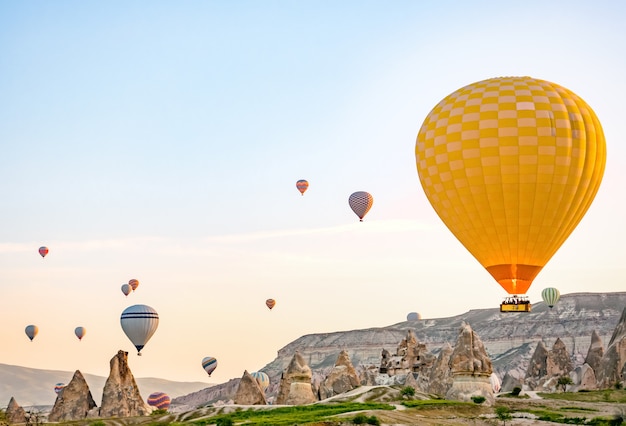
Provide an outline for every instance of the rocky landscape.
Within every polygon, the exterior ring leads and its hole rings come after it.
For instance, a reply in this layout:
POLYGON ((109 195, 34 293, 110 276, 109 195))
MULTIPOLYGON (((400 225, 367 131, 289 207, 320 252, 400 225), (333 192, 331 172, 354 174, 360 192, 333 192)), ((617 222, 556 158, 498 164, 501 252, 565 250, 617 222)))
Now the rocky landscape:
MULTIPOLYGON (((246 370, 240 378, 174 399, 170 411, 176 413, 196 411, 199 407, 289 405, 301 405, 331 400, 361 389, 376 387, 395 388, 410 387, 422 395, 435 395, 453 401, 472 401, 477 397, 483 398, 484 407, 493 406, 498 390, 509 391, 517 386, 529 391, 557 392, 562 385, 570 391, 614 388, 624 384, 626 371, 626 293, 563 295, 558 305, 551 309, 541 303, 537 304, 531 313, 501 313, 495 309, 473 310, 457 317, 409 321, 382 328, 303 336, 280 350, 276 359, 262 370, 271 378, 267 389, 246 370), (570 382, 564 385, 558 381, 567 376, 570 382)), ((144 417, 152 411, 141 395, 127 363, 127 352, 119 351, 110 361, 110 374, 104 386, 101 407, 97 406, 80 371, 76 371, 72 380, 59 395, 48 417, 49 422, 83 419, 144 417)), ((27 414, 12 397, 7 408, 7 417, 17 424, 27 414)))

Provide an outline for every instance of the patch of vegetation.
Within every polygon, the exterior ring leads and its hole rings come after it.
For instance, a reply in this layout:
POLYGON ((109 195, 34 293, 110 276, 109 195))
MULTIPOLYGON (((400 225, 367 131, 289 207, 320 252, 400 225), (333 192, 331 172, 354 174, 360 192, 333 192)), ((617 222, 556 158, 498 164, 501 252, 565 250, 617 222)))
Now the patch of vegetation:
POLYGON ((567 376, 560 376, 558 379, 557 384, 562 387, 563 392, 566 392, 567 385, 569 385, 573 384, 573 381, 569 375, 565 375, 567 376))
POLYGON ((569 406, 571 407, 563 407, 559 408, 560 410, 569 411, 567 410, 576 411, 587 411, 596 412, 600 410, 598 410, 593 408, 583 407, 569 406))
POLYGON ((106 425, 105 422, 101 421, 96 421, 91 423, 90 422, 89 426, 104 426, 106 425))
POLYGON ((357 415, 352 419, 352 423, 357 424, 359 424, 380 425, 380 420, 375 416, 369 416, 369 417, 364 414, 361 413, 357 415))
POLYGON ((392 410, 395 408, 389 404, 377 403, 363 403, 347 402, 349 403, 327 404, 317 404, 301 406, 282 407, 264 410, 242 410, 227 414, 222 414, 205 419, 194 421, 193 424, 201 426, 212 424, 226 425, 228 423, 217 423, 231 421, 234 423, 243 423, 247 425, 268 425, 283 426, 298 424, 304 424, 324 420, 336 415, 355 411, 374 410, 392 410))
POLYGON ((511 395, 516 397, 520 395, 522 388, 518 386, 514 387, 511 393, 511 395))
POLYGON ((403 401, 401 404, 409 408, 429 408, 438 407, 461 406, 472 406, 473 404, 466 402, 454 401, 450 400, 438 399, 431 399, 427 400, 417 400, 403 401))
POLYGON ((512 420, 512 416, 508 407, 500 406, 499 406, 495 408, 496 417, 503 422, 503 425, 506 425, 506 421, 508 420, 512 420))
POLYGON ((168 411, 165 409, 157 409, 153 411, 152 411, 150 415, 153 416, 168 414, 168 411))
POLYGON ((599 402, 622 403, 626 403, 626 390, 607 389, 598 391, 578 392, 552 393, 538 393, 540 397, 547 399, 589 402, 599 402))
POLYGON ((474 403, 477 404, 481 404, 486 401, 486 398, 483 396, 472 396, 471 398, 474 403))
POLYGON ((400 392, 403 397, 413 397, 415 394, 415 390, 414 388, 410 386, 405 386, 407 387, 403 387, 400 392))

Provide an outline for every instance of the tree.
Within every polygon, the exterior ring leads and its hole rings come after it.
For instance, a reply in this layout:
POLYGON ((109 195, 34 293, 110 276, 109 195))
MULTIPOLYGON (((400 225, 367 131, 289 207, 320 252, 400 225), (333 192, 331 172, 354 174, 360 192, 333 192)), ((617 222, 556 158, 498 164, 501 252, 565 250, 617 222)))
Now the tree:
POLYGON ((572 384, 573 384, 573 382, 571 378, 567 375, 568 376, 562 376, 558 378, 557 384, 560 386, 562 386, 563 392, 566 392, 566 389, 567 385, 572 384))
POLYGON ((407 386, 401 389, 401 395, 404 397, 413 397, 415 394, 415 390, 414 388, 410 386, 407 386))
POLYGON ((503 421, 503 425, 506 425, 506 420, 511 420, 512 418, 509 408, 502 406, 500 406, 495 408, 497 418, 503 421))

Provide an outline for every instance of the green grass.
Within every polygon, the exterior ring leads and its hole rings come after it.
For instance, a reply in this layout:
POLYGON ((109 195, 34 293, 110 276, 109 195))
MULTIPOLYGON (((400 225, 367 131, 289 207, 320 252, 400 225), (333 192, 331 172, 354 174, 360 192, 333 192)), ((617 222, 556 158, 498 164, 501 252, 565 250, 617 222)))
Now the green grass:
POLYGON ((457 406, 474 406, 477 404, 467 402, 463 402, 450 400, 436 399, 430 400, 413 400, 403 401, 401 404, 409 408, 425 408, 457 406))
POLYGON ((357 411, 370 410, 394 410, 393 406, 387 404, 377 403, 362 403, 348 402, 350 403, 326 404, 317 404, 301 406, 283 407, 264 410, 246 410, 214 416, 208 419, 199 420, 192 423, 201 426, 209 424, 214 424, 222 419, 231 419, 235 424, 256 425, 273 425, 277 426, 298 425, 326 420, 333 416, 340 414, 357 411))
POLYGON ((626 390, 608 389, 604 390, 583 392, 545 393, 538 393, 539 396, 546 399, 588 402, 598 402, 621 403, 626 403, 626 390))

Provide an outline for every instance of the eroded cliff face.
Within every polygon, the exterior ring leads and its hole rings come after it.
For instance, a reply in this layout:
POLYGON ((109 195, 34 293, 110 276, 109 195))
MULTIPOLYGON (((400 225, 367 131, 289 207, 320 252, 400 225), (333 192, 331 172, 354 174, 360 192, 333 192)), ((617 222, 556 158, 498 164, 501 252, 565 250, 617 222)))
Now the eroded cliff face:
MULTIPOLYGON (((386 327, 305 335, 280 349, 276 359, 262 369, 270 376, 271 383, 277 383, 296 350, 300 353, 315 375, 319 372, 326 374, 332 369, 340 351, 345 348, 356 371, 372 365, 380 365, 382 349, 386 349, 392 352, 407 335, 407 330, 412 330, 420 342, 424 343, 433 354, 438 355, 445 344, 454 344, 463 321, 470 324, 475 333, 479 335, 492 362, 493 369, 500 378, 504 377, 506 373, 514 377, 523 379, 528 369, 530 360, 539 342, 550 347, 559 338, 568 350, 575 366, 582 365, 590 347, 594 330, 605 349, 617 325, 626 302, 626 292, 611 293, 580 293, 563 295, 555 307, 551 309, 543 302, 535 303, 530 313, 500 313, 498 308, 472 310, 461 315, 452 317, 400 322, 386 327)), ((220 387, 225 386, 225 395, 233 395, 232 384, 210 387, 212 401, 220 400, 220 387)), ((267 390, 268 397, 275 395, 278 390, 276 386, 267 390)), ((199 401, 204 398, 197 394, 194 400, 199 401)))

